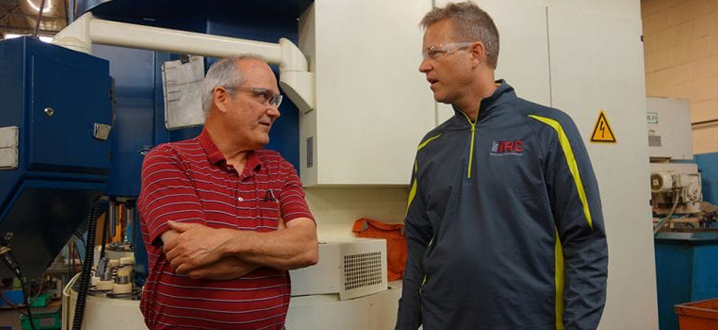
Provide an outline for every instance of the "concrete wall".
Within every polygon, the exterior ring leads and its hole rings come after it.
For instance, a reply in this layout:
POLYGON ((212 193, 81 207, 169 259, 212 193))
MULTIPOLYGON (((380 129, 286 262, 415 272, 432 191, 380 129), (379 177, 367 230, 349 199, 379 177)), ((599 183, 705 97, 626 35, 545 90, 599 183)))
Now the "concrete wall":
MULTIPOLYGON (((691 121, 696 122, 714 119, 718 119, 718 0, 641 0, 643 28, 647 96, 686 98, 691 100, 691 121)), ((718 151, 718 123, 693 126, 693 152, 698 154, 718 151)))

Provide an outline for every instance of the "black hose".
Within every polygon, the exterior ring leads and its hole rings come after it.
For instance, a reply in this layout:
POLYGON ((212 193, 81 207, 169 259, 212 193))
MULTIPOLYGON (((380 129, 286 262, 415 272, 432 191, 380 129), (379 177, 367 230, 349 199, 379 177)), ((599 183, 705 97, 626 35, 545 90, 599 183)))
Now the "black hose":
POLYGON ((32 329, 36 330, 32 314, 32 310, 29 302, 28 295, 30 294, 30 290, 29 285, 26 286, 22 278, 23 277, 18 277, 19 280, 21 284, 21 288, 23 292, 23 297, 27 312, 27 316, 32 329))
POLYGON ((94 247, 97 222, 100 212, 100 202, 96 199, 88 215, 87 242, 85 246, 85 261, 82 265, 82 271, 80 278, 79 288, 75 308, 72 330, 80 330, 82 325, 87 294, 90 282, 90 274, 94 256, 94 247))
MULTIPOLYGON (((31 326, 33 330, 35 330, 34 322, 32 315, 31 307, 28 301, 29 289, 28 287, 26 291, 26 285, 23 279, 22 272, 19 265, 16 261, 8 244, 4 239, 0 239, 0 256, 8 268, 11 269, 20 282, 24 302, 27 313, 28 318, 31 326)), ((5 300, 4 294, 2 299, 5 300)))

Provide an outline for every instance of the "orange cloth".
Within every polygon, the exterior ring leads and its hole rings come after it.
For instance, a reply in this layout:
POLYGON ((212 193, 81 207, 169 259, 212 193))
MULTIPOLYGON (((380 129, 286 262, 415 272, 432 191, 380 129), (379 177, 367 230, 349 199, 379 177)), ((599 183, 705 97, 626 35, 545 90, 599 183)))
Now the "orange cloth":
POLYGON ((370 219, 362 218, 355 221, 352 231, 359 237, 368 238, 382 238, 386 239, 387 248, 388 280, 391 281, 402 279, 407 258, 407 242, 403 230, 403 224, 389 224, 370 219))

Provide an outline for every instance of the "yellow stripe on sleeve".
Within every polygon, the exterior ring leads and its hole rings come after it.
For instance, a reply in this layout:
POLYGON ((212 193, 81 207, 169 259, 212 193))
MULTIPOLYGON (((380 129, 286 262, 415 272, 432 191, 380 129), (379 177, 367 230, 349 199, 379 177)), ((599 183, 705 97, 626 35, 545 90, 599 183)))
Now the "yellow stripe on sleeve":
MULTIPOLYGON (((405 216, 408 215, 408 211, 411 204, 416 195, 417 189, 417 181, 416 176, 415 174, 414 178, 409 194, 405 216)), ((416 161, 415 163, 415 172, 416 174, 416 161)))
POLYGON ((564 302, 563 292, 564 288, 564 258, 562 248, 558 231, 556 229, 555 240, 556 240, 555 245, 555 304, 556 330, 563 330, 564 328, 563 322, 564 302))
POLYGON ((592 219, 586 195, 580 175, 578 166, 568 138, 559 122, 553 119, 545 117, 533 115, 528 116, 546 124, 556 130, 563 151, 566 159, 567 164, 575 183, 580 200, 582 204, 584 213, 587 221, 591 229, 593 229, 592 219))

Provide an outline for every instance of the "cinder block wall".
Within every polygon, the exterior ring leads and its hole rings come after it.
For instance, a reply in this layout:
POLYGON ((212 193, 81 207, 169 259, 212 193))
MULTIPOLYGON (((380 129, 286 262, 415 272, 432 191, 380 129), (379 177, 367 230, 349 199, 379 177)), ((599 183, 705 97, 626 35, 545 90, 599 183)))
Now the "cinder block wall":
MULTIPOLYGON (((646 81, 646 88, 648 96, 686 98, 691 100, 691 121, 696 122, 714 119, 718 119, 718 0, 641 0, 643 27, 646 81)), ((693 150, 695 154, 714 152, 718 152, 718 122, 713 124, 693 126, 693 150)))

